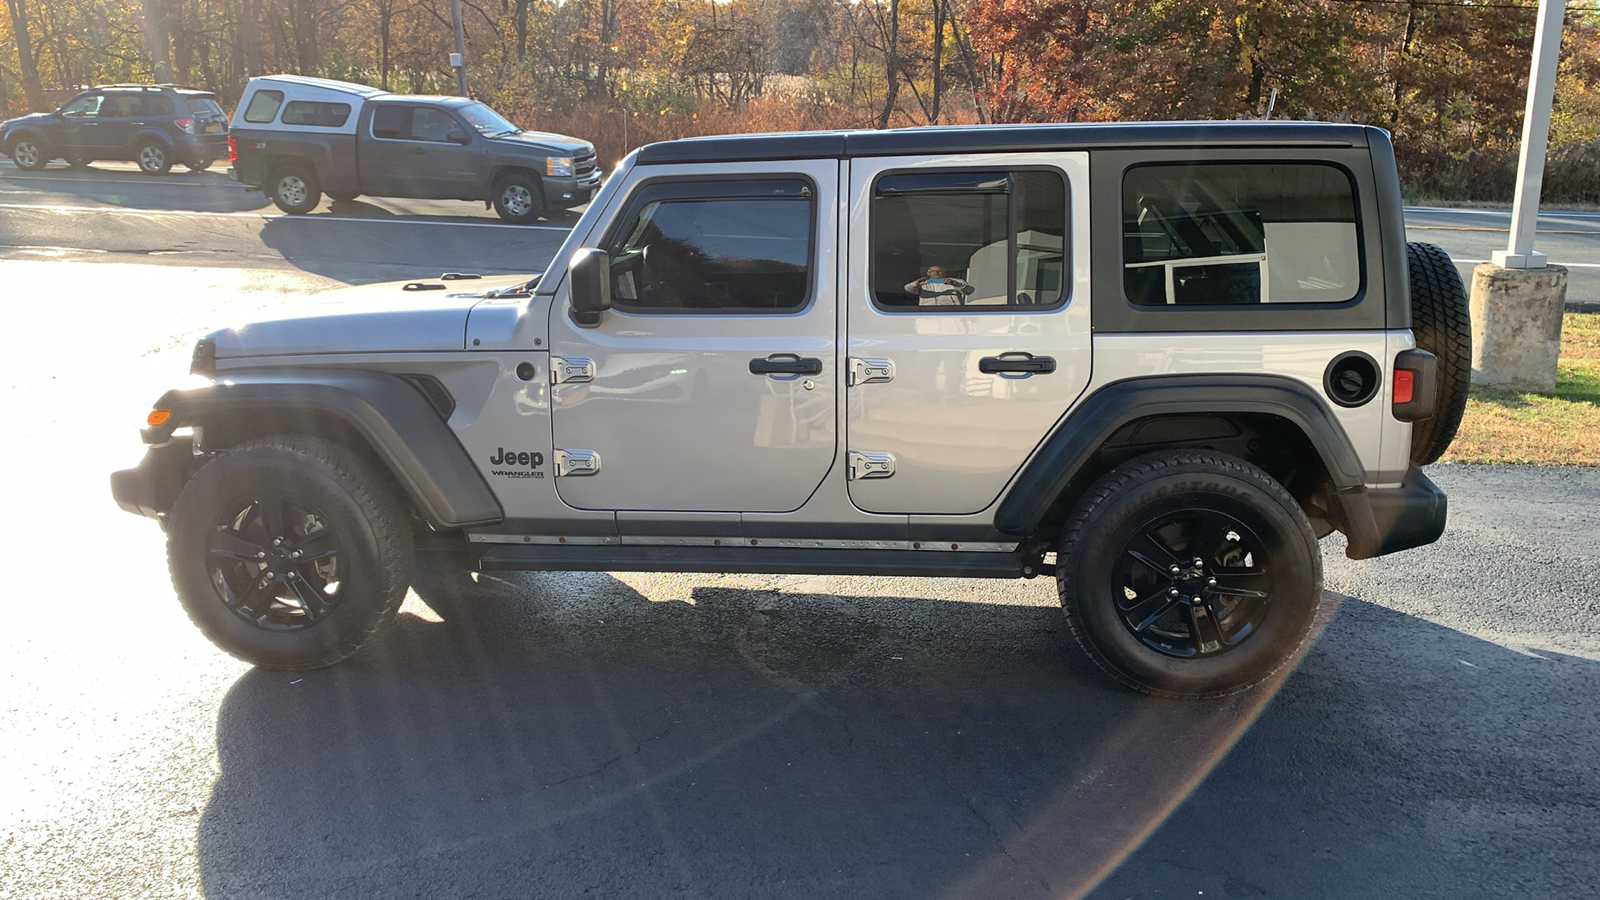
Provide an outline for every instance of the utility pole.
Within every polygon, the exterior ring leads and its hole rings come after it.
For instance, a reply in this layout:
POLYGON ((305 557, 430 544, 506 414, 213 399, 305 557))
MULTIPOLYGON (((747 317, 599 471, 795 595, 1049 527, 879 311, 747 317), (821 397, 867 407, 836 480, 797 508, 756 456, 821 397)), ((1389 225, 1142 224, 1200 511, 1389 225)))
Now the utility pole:
POLYGON ((455 71, 457 83, 458 94, 463 97, 469 97, 465 59, 464 33, 463 18, 461 0, 451 0, 452 23, 454 32, 455 52, 450 55, 450 65, 455 71))
POLYGON ((1494 264, 1504 267, 1524 269, 1541 268, 1546 265, 1546 255, 1533 250, 1543 173, 1546 157, 1566 0, 1540 0, 1533 51, 1508 249, 1492 253, 1494 264))

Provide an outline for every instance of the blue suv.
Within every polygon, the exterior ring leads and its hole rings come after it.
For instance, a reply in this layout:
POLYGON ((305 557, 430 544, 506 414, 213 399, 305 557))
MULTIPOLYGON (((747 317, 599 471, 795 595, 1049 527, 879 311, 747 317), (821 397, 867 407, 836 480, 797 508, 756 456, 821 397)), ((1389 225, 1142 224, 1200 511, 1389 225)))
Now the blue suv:
POLYGON ((227 117, 214 93, 165 85, 118 85, 96 87, 78 94, 54 112, 32 114, 0 123, 0 147, 21 169, 40 170, 52 159, 64 159, 70 167, 81 167, 97 160, 132 160, 145 174, 162 175, 179 163, 197 173, 227 154, 227 117))

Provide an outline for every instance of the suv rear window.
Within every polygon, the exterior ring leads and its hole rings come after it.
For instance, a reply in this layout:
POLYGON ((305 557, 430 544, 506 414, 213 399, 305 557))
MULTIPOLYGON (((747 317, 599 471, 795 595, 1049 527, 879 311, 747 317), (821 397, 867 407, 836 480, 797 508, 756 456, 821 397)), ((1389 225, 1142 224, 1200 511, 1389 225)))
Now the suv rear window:
POLYGON ((267 90, 259 90, 252 97, 244 113, 244 121, 251 123, 270 123, 275 117, 283 101, 284 96, 281 91, 267 90))
POLYGON ((287 125, 299 125, 336 128, 344 125, 352 111, 349 104, 340 103, 302 101, 290 101, 284 109, 281 118, 281 123, 287 125))
POLYGON ((1274 163, 1151 165, 1130 168, 1123 179, 1124 287, 1128 301, 1140 306, 1241 305, 1275 303, 1335 303, 1353 300, 1361 291, 1361 248, 1355 213, 1355 188, 1348 173, 1328 163, 1274 163))
POLYGON ((216 99, 212 97, 189 97, 187 101, 193 114, 199 117, 224 117, 223 111, 216 99))

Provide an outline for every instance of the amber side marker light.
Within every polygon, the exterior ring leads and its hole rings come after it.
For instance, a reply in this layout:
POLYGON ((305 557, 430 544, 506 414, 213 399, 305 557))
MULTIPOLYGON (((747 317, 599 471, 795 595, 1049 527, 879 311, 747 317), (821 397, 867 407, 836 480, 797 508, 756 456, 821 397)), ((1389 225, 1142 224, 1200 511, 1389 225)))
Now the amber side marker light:
POLYGON ((162 425, 171 417, 171 412, 167 410, 155 409, 147 415, 147 425, 151 427, 157 427, 162 425))

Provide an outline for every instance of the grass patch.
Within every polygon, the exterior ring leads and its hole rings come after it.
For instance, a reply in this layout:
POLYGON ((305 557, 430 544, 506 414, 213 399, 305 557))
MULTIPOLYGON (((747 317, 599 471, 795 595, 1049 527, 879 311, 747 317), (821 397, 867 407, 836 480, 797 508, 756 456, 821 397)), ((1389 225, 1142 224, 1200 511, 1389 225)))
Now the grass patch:
POLYGON ((1458 435, 1442 460, 1455 462, 1508 463, 1555 465, 1600 465, 1600 314, 1569 313, 1564 316, 1556 389, 1553 396, 1473 389, 1458 435))

